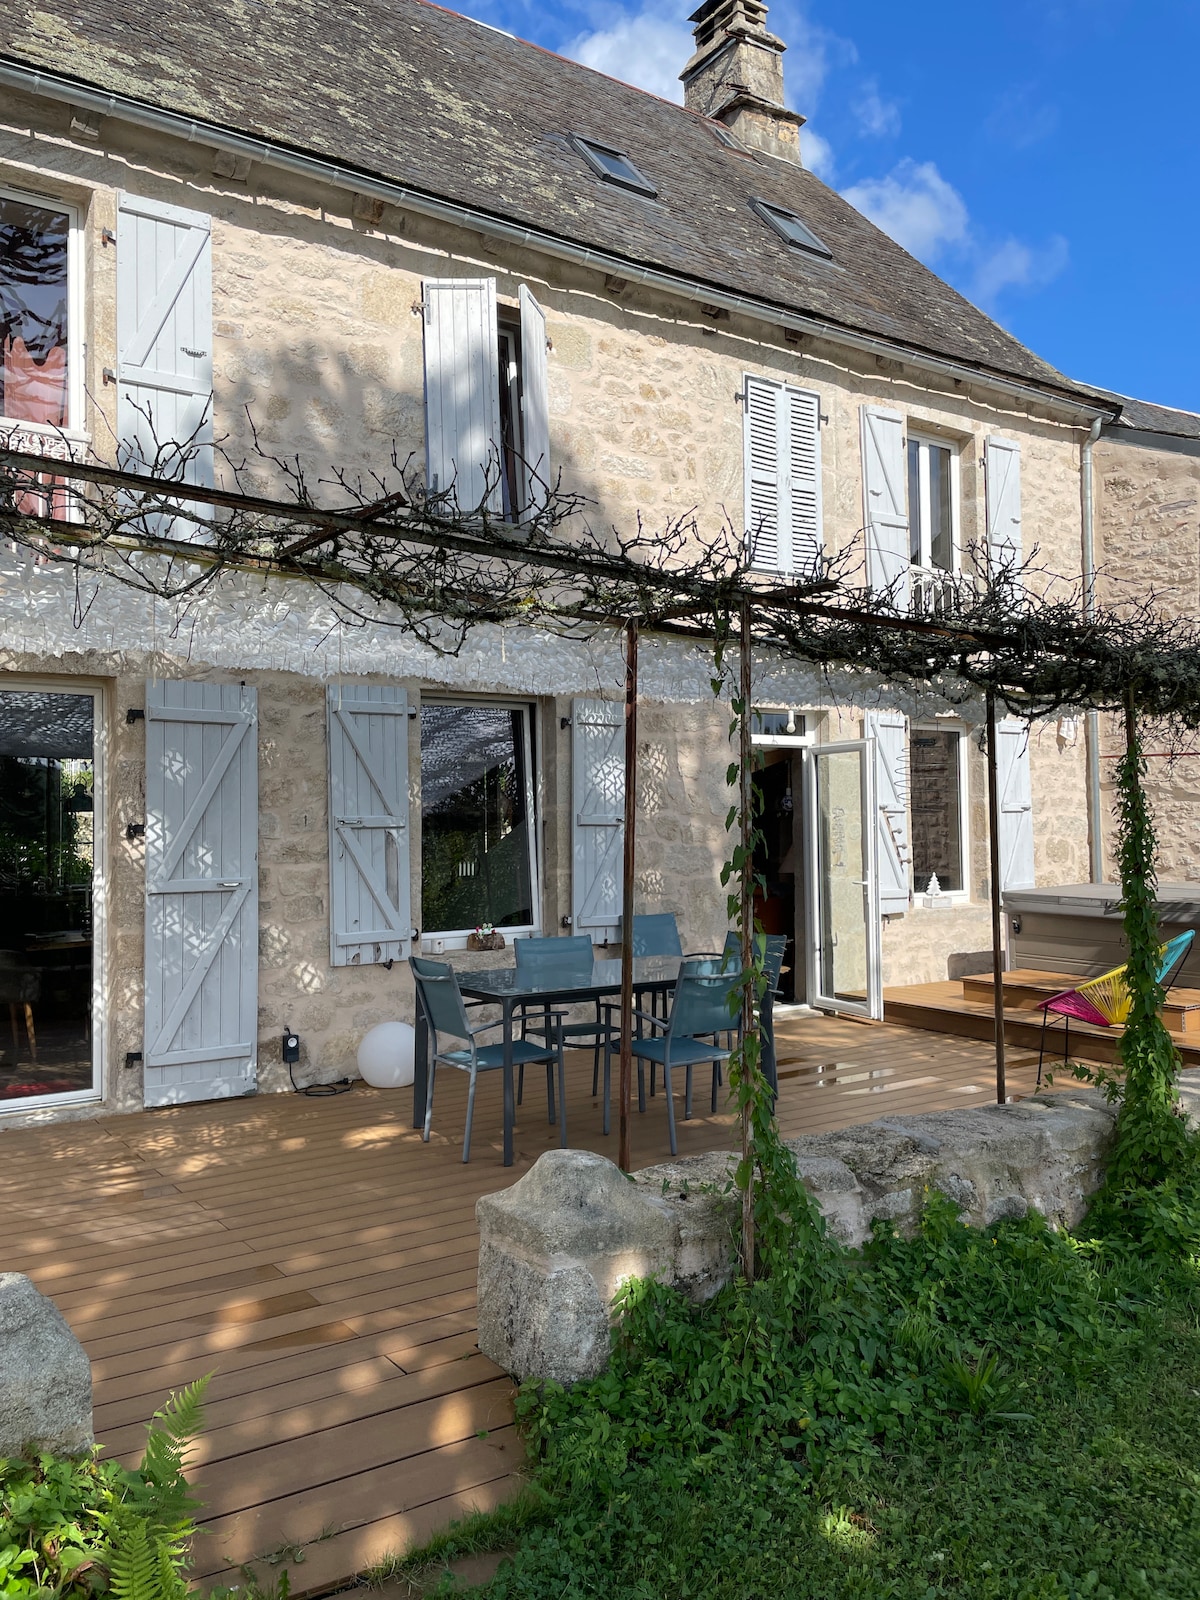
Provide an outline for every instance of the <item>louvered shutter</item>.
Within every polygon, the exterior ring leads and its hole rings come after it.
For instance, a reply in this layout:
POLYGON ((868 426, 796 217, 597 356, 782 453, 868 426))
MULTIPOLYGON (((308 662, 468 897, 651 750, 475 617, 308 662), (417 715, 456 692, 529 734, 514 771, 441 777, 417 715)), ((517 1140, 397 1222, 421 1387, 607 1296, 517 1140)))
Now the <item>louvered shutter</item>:
POLYGON ((753 568, 759 571, 788 573, 812 564, 822 549, 822 527, 820 465, 820 402, 817 394, 748 375, 745 380, 744 411, 744 471, 746 524, 753 568))
POLYGON ((888 593, 899 610, 909 609, 911 562, 906 486, 904 420, 898 412, 864 405, 861 410, 862 464, 864 492, 864 521, 867 560, 866 569, 868 586, 879 594, 888 593))
POLYGON ((573 849, 572 904, 573 930, 576 935, 589 934, 596 944, 617 939, 622 905, 625 786, 624 755, 624 703, 577 698, 572 705, 572 845, 573 849))
POLYGON ((1004 719, 997 724, 997 765, 999 812, 999 847, 1002 891, 1035 887, 1033 816, 1028 726, 1019 719, 1004 719))
POLYGON ((428 486, 433 493, 453 493, 458 510, 472 512, 485 502, 489 511, 498 515, 503 507, 499 474, 499 379, 495 280, 425 280, 423 284, 424 326, 424 375, 428 486))
POLYGON ((238 685, 169 681, 146 685, 146 844, 144 1098, 148 1107, 248 1094, 256 1088, 258 943, 258 801, 255 691, 238 685))
POLYGON ((985 446, 985 473, 988 559, 992 574, 1019 568, 1023 559, 1023 547, 1021 523, 1020 443, 994 436, 987 438, 985 446))
POLYGON ((907 719, 902 713, 880 711, 867 713, 864 723, 864 735, 874 739, 878 837, 877 864, 881 913, 886 914, 905 913, 910 906, 909 782, 909 752, 907 719))
POLYGON ((409 957, 411 941, 410 857, 409 853, 408 700, 404 689, 389 685, 330 686, 328 693, 328 741, 330 788, 331 963, 335 966, 377 964, 409 957))
POLYGON ((519 289, 521 329, 522 382, 521 386, 524 506, 525 512, 544 506, 551 487, 546 328, 545 314, 528 288, 523 283, 519 289))
MULTIPOLYGON (((122 193, 119 198, 117 245, 117 420, 120 460, 134 470, 152 470, 193 484, 213 484, 211 219, 204 214, 122 193)), ((194 523, 156 516, 149 520, 157 534, 196 538, 194 523)))

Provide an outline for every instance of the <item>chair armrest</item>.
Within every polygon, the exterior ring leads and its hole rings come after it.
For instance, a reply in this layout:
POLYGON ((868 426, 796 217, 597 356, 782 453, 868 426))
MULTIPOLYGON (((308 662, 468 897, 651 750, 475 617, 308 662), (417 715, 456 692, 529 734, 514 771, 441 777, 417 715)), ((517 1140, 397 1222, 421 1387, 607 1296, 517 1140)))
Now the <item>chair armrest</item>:
MULTIPOLYGON (((632 1017, 647 1021, 660 1028, 665 1032, 669 1025, 667 1021, 650 1013, 634 1008, 631 1013, 632 1017)), ((610 1014, 620 1010, 620 1002, 600 1001, 601 1010, 610 1014)))
MULTIPOLYGON (((472 1027, 470 1036, 473 1038, 485 1032, 503 1027, 503 1019, 498 1019, 491 1022, 484 1023, 473 1029, 472 1027)), ((568 1017, 569 1013, 565 1010, 555 1009, 542 1009, 541 1014, 563 1021, 568 1017)))

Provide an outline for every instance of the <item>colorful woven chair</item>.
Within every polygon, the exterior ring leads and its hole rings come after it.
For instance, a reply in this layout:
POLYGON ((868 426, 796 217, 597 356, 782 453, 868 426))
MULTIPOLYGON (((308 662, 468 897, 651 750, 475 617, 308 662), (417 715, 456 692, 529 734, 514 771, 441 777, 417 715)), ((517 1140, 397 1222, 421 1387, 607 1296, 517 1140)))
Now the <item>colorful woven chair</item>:
MULTIPOLYGON (((1063 1015, 1065 1021, 1063 1064, 1068 1060, 1070 1022, 1072 1018, 1098 1027, 1109 1028, 1123 1025, 1130 1011, 1132 1000, 1125 978, 1128 965, 1122 965, 1069 990, 1061 992, 1040 1003, 1038 1009, 1044 1010, 1037 1080, 1037 1088, 1041 1084, 1049 1014, 1063 1015)), ((1160 947, 1157 979, 1164 989, 1169 989, 1195 938, 1195 930, 1189 930, 1160 947)))

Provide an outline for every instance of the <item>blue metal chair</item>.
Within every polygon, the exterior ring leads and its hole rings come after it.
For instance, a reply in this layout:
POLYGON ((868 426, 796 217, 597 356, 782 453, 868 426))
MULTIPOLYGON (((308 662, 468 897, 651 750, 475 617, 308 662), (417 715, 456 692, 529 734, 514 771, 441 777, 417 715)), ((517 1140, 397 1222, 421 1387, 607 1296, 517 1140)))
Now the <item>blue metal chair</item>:
MULTIPOLYGON (((777 1067, 773 1023, 773 1004, 778 995, 784 956, 788 942, 787 935, 760 934, 755 937, 765 939, 764 968, 767 985, 762 1001, 760 1015, 761 1063, 763 1074, 770 1086, 773 1094, 777 1094, 777 1067)), ((732 931, 727 934, 723 956, 726 963, 736 959, 740 970, 741 943, 739 934, 732 931)))
MULTIPOLYGON (((550 988, 585 984, 590 980, 594 963, 594 949, 589 935, 566 937, 530 937, 515 940, 513 946, 517 972, 526 981, 550 988)), ((573 1041, 582 1048, 591 1048, 594 1055, 592 1093, 597 1095, 600 1059, 607 1028, 600 1015, 600 1003, 596 1001, 594 1019, 563 1022, 560 1027, 565 1045, 573 1041)), ((532 999, 521 1008, 522 1037, 534 1036, 549 1039, 551 1031, 544 1020, 550 1016, 549 1006, 532 999)), ((518 1104, 523 1095, 523 1066, 518 1081, 518 1104)))
MULTIPOLYGON (((504 1067, 504 1044, 479 1045, 477 1036, 501 1026, 500 1021, 471 1026, 455 973, 448 964, 415 957, 410 960, 417 993, 431 1036, 425 1120, 422 1137, 428 1143, 431 1131, 436 1067, 439 1062, 470 1073, 462 1161, 468 1162, 478 1073, 504 1067), (440 1041, 442 1034, 465 1042, 465 1047, 445 1049, 440 1041)), ((514 1065, 546 1064, 549 1123, 556 1121, 554 1068, 557 1063, 560 1142, 565 1149, 567 1140, 563 1047, 559 1013, 548 1012, 547 1021, 554 1043, 534 1044, 524 1040, 513 1040, 512 1057, 514 1065)))
POLYGON ((653 914, 635 914, 633 918, 633 953, 634 957, 682 956, 683 951, 675 913, 657 913, 653 914))
MULTIPOLYGON (((696 1065, 713 1065, 713 1105, 715 1109, 718 1068, 731 1052, 716 1040, 729 1032, 732 1024, 731 997, 740 984, 740 972, 724 973, 714 969, 719 958, 703 958, 682 963, 667 1021, 645 1011, 635 1011, 635 1019, 663 1032, 661 1037, 635 1037, 630 1044, 639 1065, 639 1109, 645 1112, 645 1063, 662 1068, 667 1101, 670 1151, 675 1156, 677 1148, 671 1069, 686 1068, 684 1120, 691 1118, 693 1070, 696 1065)), ((612 1034, 605 1040, 604 1132, 610 1131, 612 1034)), ((604 1006, 610 1013, 614 1008, 611 1002, 604 1006)))

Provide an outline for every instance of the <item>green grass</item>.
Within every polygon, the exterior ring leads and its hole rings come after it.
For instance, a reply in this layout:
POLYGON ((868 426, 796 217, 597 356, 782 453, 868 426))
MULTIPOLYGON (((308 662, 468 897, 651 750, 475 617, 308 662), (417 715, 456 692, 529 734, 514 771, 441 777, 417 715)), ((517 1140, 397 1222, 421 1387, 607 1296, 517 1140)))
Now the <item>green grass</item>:
POLYGON ((885 1232, 862 1253, 838 1251, 815 1225, 791 1267, 752 1291, 735 1286, 702 1312, 655 1285, 632 1290, 624 1310, 625 1337, 607 1374, 572 1391, 525 1389, 518 1405, 537 1458, 538 1494, 493 1516, 479 1516, 378 1578, 486 1548, 512 1550, 494 1579, 477 1593, 491 1600, 760 1600, 1072 1600, 1079 1595, 1104 1600, 1200 1600, 1200 1281, 1191 1258, 1150 1256, 1120 1240, 1081 1243, 1049 1232, 1035 1217, 979 1232, 961 1226, 948 1202, 933 1196, 920 1238, 904 1242, 885 1232))

